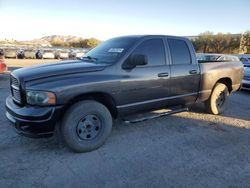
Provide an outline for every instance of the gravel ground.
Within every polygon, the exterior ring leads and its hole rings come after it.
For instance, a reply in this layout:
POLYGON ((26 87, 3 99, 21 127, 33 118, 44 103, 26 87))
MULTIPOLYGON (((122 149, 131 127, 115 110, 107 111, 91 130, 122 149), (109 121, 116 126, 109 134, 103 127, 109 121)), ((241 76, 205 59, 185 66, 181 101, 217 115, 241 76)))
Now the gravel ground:
POLYGON ((52 59, 39 59, 41 60, 33 59, 5 59, 7 66, 11 68, 11 71, 13 67, 26 67, 39 64, 43 64, 49 62, 57 62, 60 60, 52 59))
POLYGON ((0 130, 0 187, 214 187, 250 187, 250 92, 241 91, 233 94, 230 99, 226 112, 220 116, 209 115, 205 113, 202 104, 195 104, 189 111, 136 124, 126 124, 116 120, 111 136, 103 147, 93 152, 78 154, 73 153, 56 142, 54 138, 44 139, 30 139, 17 135, 11 128, 5 117, 5 99, 9 93, 8 74, 0 76, 0 130))

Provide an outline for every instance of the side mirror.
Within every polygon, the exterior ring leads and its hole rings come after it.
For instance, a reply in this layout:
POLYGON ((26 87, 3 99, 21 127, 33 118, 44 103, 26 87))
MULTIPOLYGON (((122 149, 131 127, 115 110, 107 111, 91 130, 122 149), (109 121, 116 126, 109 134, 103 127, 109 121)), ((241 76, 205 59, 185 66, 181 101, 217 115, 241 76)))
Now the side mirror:
POLYGON ((123 65, 122 68, 125 69, 132 69, 139 65, 147 65, 148 63, 148 61, 147 56, 139 54, 134 54, 136 55, 131 55, 123 65))

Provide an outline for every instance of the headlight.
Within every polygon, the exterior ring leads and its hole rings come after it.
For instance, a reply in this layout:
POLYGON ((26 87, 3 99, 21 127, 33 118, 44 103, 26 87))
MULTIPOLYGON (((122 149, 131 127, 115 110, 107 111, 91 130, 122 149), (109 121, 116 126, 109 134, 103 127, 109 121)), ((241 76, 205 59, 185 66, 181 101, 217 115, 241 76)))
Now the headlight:
POLYGON ((33 105, 42 105, 40 106, 48 105, 52 105, 56 104, 56 98, 55 94, 51 92, 39 91, 27 91, 26 94, 26 99, 28 104, 33 105))

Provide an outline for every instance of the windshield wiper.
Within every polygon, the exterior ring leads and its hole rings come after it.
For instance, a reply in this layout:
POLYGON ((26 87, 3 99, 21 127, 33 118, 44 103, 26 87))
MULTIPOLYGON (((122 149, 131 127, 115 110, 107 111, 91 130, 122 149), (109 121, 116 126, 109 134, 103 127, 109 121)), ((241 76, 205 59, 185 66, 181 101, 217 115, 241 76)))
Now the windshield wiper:
POLYGON ((93 57, 89 56, 85 56, 80 59, 84 60, 85 59, 90 60, 95 62, 98 61, 98 58, 93 57))

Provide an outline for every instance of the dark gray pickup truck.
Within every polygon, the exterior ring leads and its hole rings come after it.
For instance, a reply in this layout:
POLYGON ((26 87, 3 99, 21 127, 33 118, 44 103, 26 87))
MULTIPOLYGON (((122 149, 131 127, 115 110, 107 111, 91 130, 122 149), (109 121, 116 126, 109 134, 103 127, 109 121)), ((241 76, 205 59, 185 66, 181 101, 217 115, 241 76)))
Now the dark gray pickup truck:
POLYGON ((11 94, 6 100, 6 116, 14 125, 17 132, 23 135, 31 137, 37 137, 52 136, 56 129, 61 135, 66 145, 74 151, 79 152, 90 151, 99 147, 103 144, 111 132, 112 128, 112 120, 142 111, 178 106, 183 106, 204 100, 207 111, 213 114, 218 114, 222 113, 230 93, 239 89, 243 75, 243 65, 239 62, 206 62, 198 63, 193 46, 189 40, 181 37, 165 36, 146 36, 130 36, 114 38, 103 43, 92 50, 79 60, 61 62, 19 69, 12 72, 10 82, 11 94))

